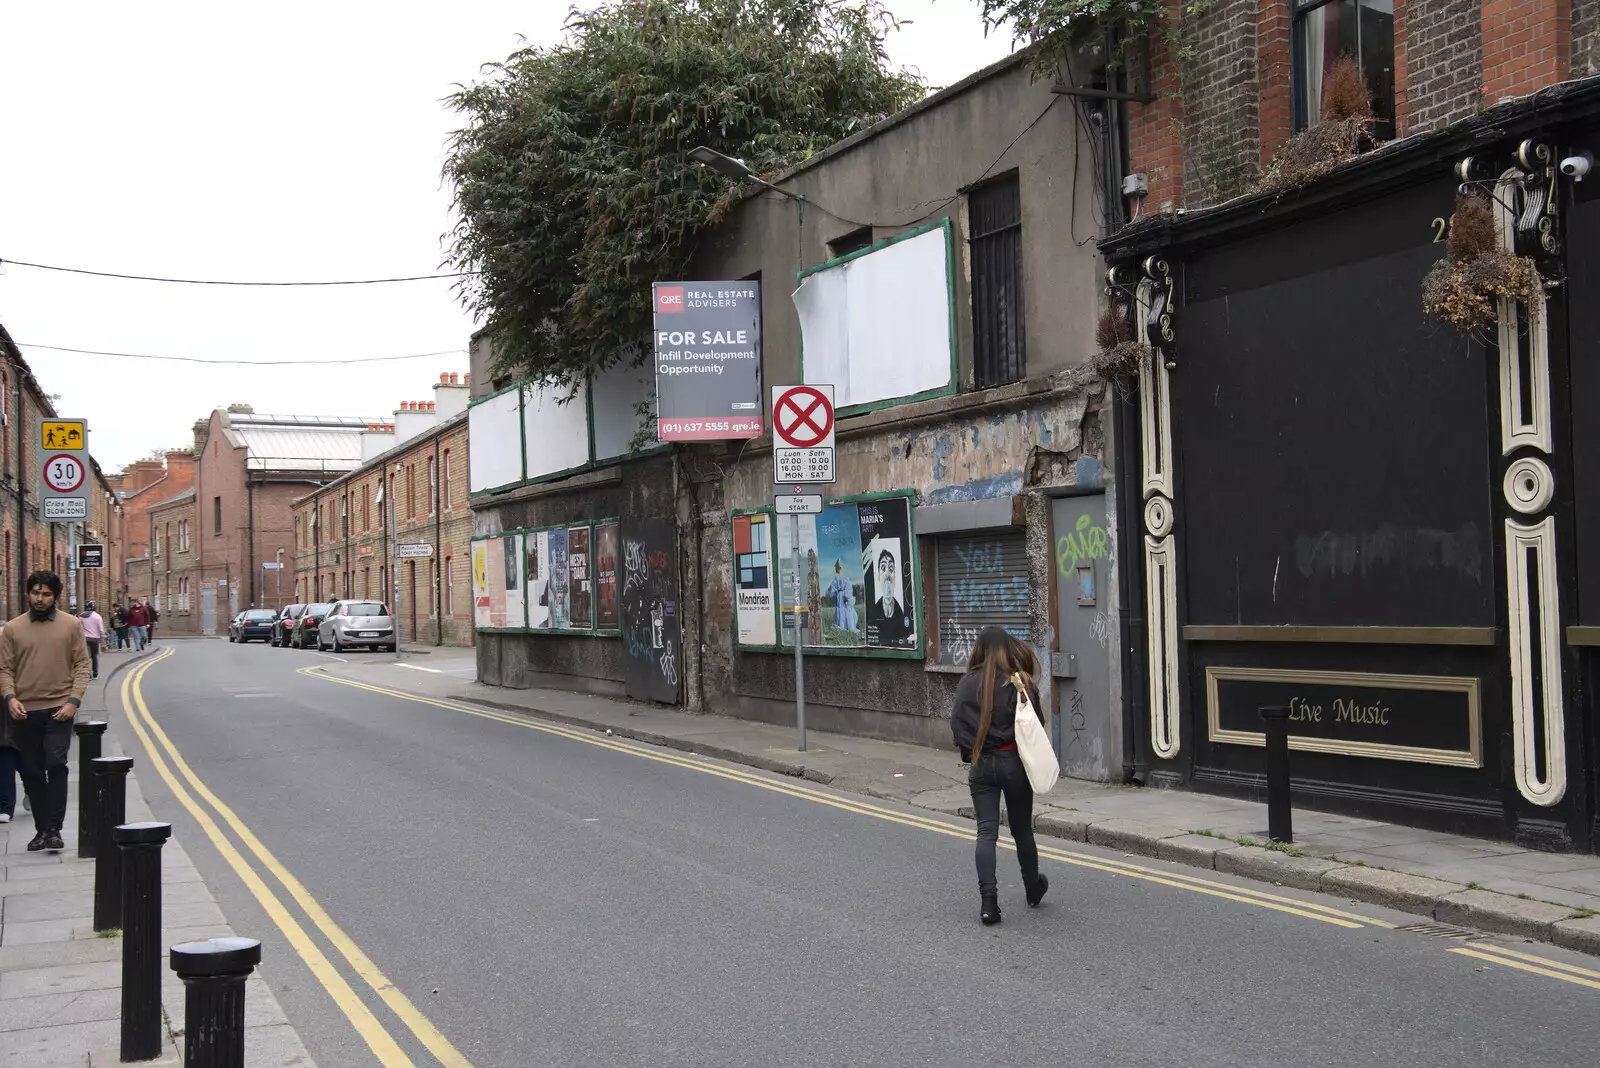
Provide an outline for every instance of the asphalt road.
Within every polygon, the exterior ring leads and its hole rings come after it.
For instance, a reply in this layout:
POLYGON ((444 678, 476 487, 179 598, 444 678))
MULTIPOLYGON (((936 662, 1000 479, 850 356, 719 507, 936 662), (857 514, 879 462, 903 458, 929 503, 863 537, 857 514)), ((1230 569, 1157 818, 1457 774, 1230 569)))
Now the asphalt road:
MULTIPOLYGON (((171 641, 175 653, 146 669, 140 687, 150 713, 193 772, 475 1068, 588 1065, 646 1066, 1175 1065, 1194 1066, 1594 1064, 1600 1047, 1600 990, 1451 953, 1457 944, 1384 927, 1417 919, 1335 899, 1214 876, 1215 884, 1240 887, 1239 901, 1090 866, 1135 863, 1116 853, 1072 844, 1074 863, 1046 860, 1053 887, 1043 909, 1025 908, 1013 854, 1001 853, 1003 925, 981 927, 969 840, 928 829, 929 814, 803 785, 804 797, 778 791, 795 781, 681 755, 629 744, 617 750, 557 733, 333 683, 299 671, 316 664, 348 670, 327 656, 214 641, 171 641), (1262 907, 1261 891, 1349 913, 1348 926, 1262 907)), ((263 939, 266 975, 322 1068, 382 1063, 160 776, 112 692, 115 727, 155 811, 170 819, 237 930, 263 939)), ((293 903, 290 909, 399 1047, 418 1065, 441 1064, 293 903)), ((390 664, 388 687, 423 691, 439 679, 390 664)), ((1506 940, 1503 944, 1600 972, 1595 960, 1506 940)), ((368 679, 393 656, 362 657, 368 679)))

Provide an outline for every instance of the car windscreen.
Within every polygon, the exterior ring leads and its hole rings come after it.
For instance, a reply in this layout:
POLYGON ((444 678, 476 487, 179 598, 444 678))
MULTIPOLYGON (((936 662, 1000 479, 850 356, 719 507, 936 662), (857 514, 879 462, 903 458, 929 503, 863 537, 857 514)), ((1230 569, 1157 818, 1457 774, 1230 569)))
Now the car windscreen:
POLYGON ((308 606, 305 613, 318 616, 326 615, 332 607, 331 603, 320 603, 308 606))
POLYGON ((277 613, 272 610, 250 610, 243 614, 243 620, 254 622, 270 621, 276 617, 277 613))
POLYGON ((346 607, 346 614, 352 616, 389 616, 389 611, 385 605, 373 602, 353 603, 346 607))

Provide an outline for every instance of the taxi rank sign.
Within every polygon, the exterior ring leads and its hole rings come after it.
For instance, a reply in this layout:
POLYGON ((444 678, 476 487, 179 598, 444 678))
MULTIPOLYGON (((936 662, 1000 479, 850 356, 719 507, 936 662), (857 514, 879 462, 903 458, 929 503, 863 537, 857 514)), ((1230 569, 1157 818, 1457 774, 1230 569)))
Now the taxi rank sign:
POLYGON ((658 413, 657 437, 662 441, 744 440, 759 437, 763 430, 764 408, 762 396, 760 282, 747 281, 661 282, 654 283, 654 348, 658 413))

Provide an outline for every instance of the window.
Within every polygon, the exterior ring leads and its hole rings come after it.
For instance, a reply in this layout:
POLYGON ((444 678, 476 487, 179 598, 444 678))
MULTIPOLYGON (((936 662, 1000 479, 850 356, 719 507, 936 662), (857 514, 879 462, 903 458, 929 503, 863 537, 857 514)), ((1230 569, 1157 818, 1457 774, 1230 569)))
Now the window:
POLYGON ((342 537, 348 541, 350 534, 349 507, 348 495, 346 495, 342 503, 341 512, 341 521, 342 537))
POLYGON ((827 243, 832 258, 838 258, 868 247, 873 243, 872 227, 868 226, 863 226, 827 243))
POLYGON ((408 464, 405 469, 406 477, 407 508, 406 513, 408 518, 416 515, 414 473, 414 464, 408 464))
POLYGON ((370 567, 364 567, 362 575, 361 594, 363 598, 369 598, 371 593, 370 582, 370 567))
POLYGON ((213 516, 214 536, 220 536, 222 533, 222 503, 220 495, 213 498, 213 516))
POLYGON ((1358 61, 1373 108, 1376 135, 1381 139, 1394 137, 1394 0, 1296 0, 1295 29, 1295 92, 1294 125, 1297 132, 1320 122, 1324 98, 1324 75, 1337 59, 1348 56, 1358 61))
POLYGON ((436 457, 430 456, 428 460, 428 514, 434 514, 437 507, 436 495, 437 485, 436 457))
POLYGON ((181 521, 180 526, 180 543, 179 552, 190 552, 190 522, 186 519, 181 521))
POLYGON ((452 557, 447 555, 444 559, 444 572, 445 604, 444 615, 453 614, 454 608, 452 557))
MULTIPOLYGON (((159 557, 161 554, 161 528, 157 527, 153 528, 152 547, 152 557, 159 557)), ((170 532, 167 541, 171 545, 170 532)))
POLYGON ((364 483, 361 490, 362 500, 362 530, 365 532, 371 530, 370 515, 371 496, 370 487, 370 483, 364 483))
POLYGON ((452 483, 450 461, 451 454, 449 449, 443 451, 442 466, 443 508, 448 511, 452 506, 452 483))
POLYGON ((968 196, 974 351, 974 383, 981 389, 1019 380, 1024 374, 1024 323, 1020 197, 1017 175, 1013 173, 971 191, 968 196))
POLYGON ((995 625, 1026 641, 1029 633, 1028 559, 1024 533, 1005 531, 940 537, 936 545, 936 581, 938 662, 948 665, 965 665, 970 657, 973 643, 983 627, 995 625))

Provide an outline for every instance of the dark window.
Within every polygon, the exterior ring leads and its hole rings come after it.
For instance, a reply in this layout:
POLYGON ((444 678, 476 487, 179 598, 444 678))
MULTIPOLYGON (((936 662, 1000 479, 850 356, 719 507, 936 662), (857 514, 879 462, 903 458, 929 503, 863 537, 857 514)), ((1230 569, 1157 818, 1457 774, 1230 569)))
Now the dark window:
POLYGON ((871 226, 863 226, 829 242, 828 245, 832 258, 838 258, 869 247, 873 242, 873 234, 871 226))
POLYGON ((222 532, 222 504, 220 496, 215 496, 213 500, 214 530, 214 536, 220 536, 222 532))
POLYGON ((974 347, 975 386, 981 389, 1021 379, 1024 373, 1024 324, 1020 197, 1017 175, 1013 173, 974 189, 968 194, 974 347))
POLYGON ((1394 35, 1394 0, 1296 0, 1294 81, 1295 87, 1294 127, 1298 132, 1318 123, 1322 116, 1326 72, 1337 59, 1347 56, 1358 61, 1374 111, 1374 134, 1381 139, 1394 137, 1395 58, 1394 35))

